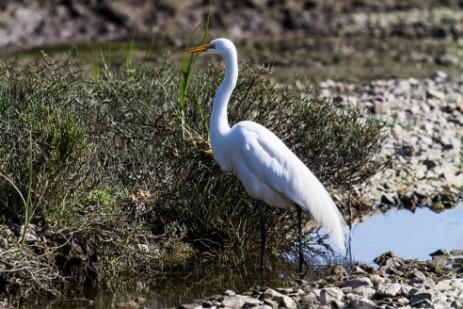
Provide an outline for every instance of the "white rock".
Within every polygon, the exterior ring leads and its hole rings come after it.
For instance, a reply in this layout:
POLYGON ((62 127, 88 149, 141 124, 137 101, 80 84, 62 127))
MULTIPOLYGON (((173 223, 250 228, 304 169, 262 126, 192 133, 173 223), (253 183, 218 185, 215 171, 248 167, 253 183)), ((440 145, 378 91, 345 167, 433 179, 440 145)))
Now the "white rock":
POLYGON ((241 309, 245 304, 245 303, 244 299, 238 296, 225 296, 222 302, 222 305, 225 307, 237 309, 241 309))
POLYGON ((352 290, 352 294, 353 293, 357 295, 364 296, 370 298, 376 293, 376 290, 373 288, 366 286, 360 286, 352 290))
POLYGON ((320 292, 320 301, 322 305, 328 305, 332 303, 334 301, 340 301, 344 298, 344 294, 339 288, 335 287, 328 287, 326 288, 322 288, 320 292))
POLYGON ((236 294, 236 292, 232 290, 226 290, 224 293, 225 296, 235 296, 236 294))
POLYGON ((138 244, 137 246, 139 250, 145 253, 149 253, 150 249, 149 251, 149 246, 146 244, 138 244))
POLYGON ((280 307, 288 308, 293 309, 291 308, 296 308, 297 306, 296 302, 290 297, 270 288, 263 292, 264 299, 266 297, 270 297, 275 301, 277 302, 280 307))
POLYGON ((451 279, 451 282, 452 286, 462 291, 463 291, 463 279, 461 278, 453 278, 455 279, 451 279))
POLYGON ((244 295, 238 295, 237 297, 241 298, 244 302, 244 306, 248 305, 251 306, 258 306, 263 304, 263 301, 260 300, 256 298, 250 296, 244 295))
POLYGON ((388 283, 383 285, 378 286, 378 292, 387 297, 394 297, 398 294, 400 293, 402 285, 398 283, 388 283))
POLYGON ((370 279, 373 285, 376 286, 381 285, 379 284, 384 284, 386 280, 386 279, 378 275, 374 274, 370 276, 370 279))
POLYGON ((351 287, 354 289, 361 286, 373 287, 373 285, 370 279, 371 278, 365 277, 360 277, 362 278, 350 279, 344 282, 343 287, 351 287))
POLYGON ((362 297, 362 298, 354 299, 350 302, 350 308, 355 309, 375 309, 379 307, 376 304, 376 303, 369 299, 364 297, 362 297))
POLYGON ((445 291, 450 289, 452 281, 448 279, 449 280, 442 280, 438 282, 437 283, 434 288, 435 290, 440 291, 445 291))
POLYGON ((401 297, 397 299, 397 303, 402 306, 407 305, 409 302, 408 298, 404 297, 401 297))

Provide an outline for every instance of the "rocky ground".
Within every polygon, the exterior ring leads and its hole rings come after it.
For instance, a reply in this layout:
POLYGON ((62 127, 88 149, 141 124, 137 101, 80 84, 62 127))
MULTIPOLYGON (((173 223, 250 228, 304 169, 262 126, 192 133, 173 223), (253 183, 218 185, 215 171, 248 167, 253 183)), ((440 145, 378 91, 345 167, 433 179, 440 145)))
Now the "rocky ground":
MULTIPOLYGON (((224 35, 233 40, 240 48, 240 57, 248 59, 253 58, 260 63, 276 65, 283 76, 292 79, 297 74, 318 80, 324 78, 355 80, 403 76, 420 78, 429 75, 439 67, 454 71, 463 68, 460 60, 463 55, 463 15, 459 9, 461 5, 459 1, 415 0, 400 1, 392 0, 379 2, 368 0, 329 1, 315 0, 302 1, 290 0, 269 1, 261 0, 235 1, 212 6, 209 39, 224 35)), ((9 0, 0 3, 0 56, 6 53, 11 57, 30 49, 35 50, 54 46, 61 51, 71 49, 74 54, 81 44, 119 40, 130 40, 136 31, 136 40, 154 43, 156 52, 167 51, 171 52, 183 49, 193 30, 204 21, 208 8, 208 1, 198 0, 166 1, 117 0, 63 1, 54 0, 43 3, 32 1, 9 0)))
MULTIPOLYGON (((294 0, 267 1, 263 0, 248 0, 236 2, 224 2, 219 6, 212 6, 211 25, 211 33, 225 33, 235 39, 247 38, 253 40, 264 35, 277 36, 291 32, 307 34, 353 35, 364 34, 383 37, 393 35, 409 37, 460 38, 463 34, 461 23, 463 16, 457 9, 462 5, 459 1, 415 0, 400 1, 392 0, 379 2, 370 0, 327 1, 315 0, 300 1, 294 0)), ((140 35, 159 39, 168 39, 182 47, 192 30, 203 21, 208 8, 208 1, 200 0, 165 1, 115 0, 64 1, 54 0, 43 3, 25 0, 6 0, 0 6, 0 47, 15 50, 48 44, 82 41, 110 40, 130 37, 135 28, 140 35)))
POLYGON ((183 309, 216 308, 258 308, 262 309, 283 308, 416 308, 463 308, 463 277, 462 250, 452 250, 449 255, 446 251, 437 251, 432 254, 432 259, 424 262, 413 260, 405 260, 396 256, 391 252, 386 253, 374 259, 379 267, 374 267, 368 264, 356 264, 349 273, 341 266, 333 267, 331 274, 322 279, 315 282, 300 280, 288 288, 256 288, 241 294, 237 294, 233 291, 229 290, 220 295, 214 295, 178 306, 183 309))
POLYGON ((417 205, 432 206, 436 212, 456 205, 456 197, 462 193, 463 183, 463 144, 463 75, 454 77, 448 76, 445 72, 439 71, 429 78, 422 80, 411 78, 400 80, 396 79, 380 80, 358 85, 331 81, 325 81, 320 84, 320 91, 323 96, 333 97, 335 102, 341 106, 349 106, 361 110, 363 114, 373 116, 386 122, 385 128, 388 132, 388 137, 380 154, 388 163, 386 167, 361 188, 357 188, 357 193, 364 201, 365 205, 377 204, 387 207, 397 205, 414 210, 417 205))

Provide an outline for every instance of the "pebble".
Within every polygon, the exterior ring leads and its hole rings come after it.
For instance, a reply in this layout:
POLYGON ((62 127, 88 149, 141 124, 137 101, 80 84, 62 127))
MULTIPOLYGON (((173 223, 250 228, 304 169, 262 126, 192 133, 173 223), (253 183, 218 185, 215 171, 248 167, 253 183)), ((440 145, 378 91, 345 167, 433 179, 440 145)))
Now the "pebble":
POLYGON ((398 283, 387 283, 389 284, 379 285, 378 288, 378 293, 385 297, 394 297, 399 294, 399 293, 401 290, 401 285, 398 283))
MULTIPOLYGON (((455 308, 463 308, 463 279, 461 275, 463 268, 462 264, 457 269, 446 267, 440 270, 436 270, 429 267, 429 261, 406 260, 397 256, 392 252, 387 252, 374 259, 379 267, 373 267, 369 264, 357 263, 356 268, 347 277, 339 277, 333 286, 325 286, 326 280, 311 281, 297 280, 293 287, 281 288, 259 288, 240 295, 228 289, 223 295, 215 295, 205 299, 202 305, 195 303, 181 305, 177 308, 192 309, 208 308, 212 306, 206 304, 206 300, 215 299, 213 307, 218 308, 224 307, 236 309, 257 308, 261 309, 284 308, 422 308, 449 308, 450 304, 455 308)), ((444 250, 437 250, 435 258, 447 257, 449 263, 461 258, 446 256, 444 250)), ((338 271, 341 266, 337 265, 338 271)))
POLYGON ((342 300, 344 296, 344 293, 339 288, 335 287, 329 287, 321 289, 320 294, 320 301, 322 305, 328 305, 332 303, 333 302, 342 300))
POLYGON ((356 101, 355 108, 362 114, 369 115, 386 122, 385 130, 388 134, 379 156, 388 162, 387 166, 370 179, 366 185, 362 184, 354 188, 357 196, 362 197, 362 208, 367 201, 370 207, 385 205, 389 206, 400 205, 405 199, 408 209, 427 205, 428 200, 440 195, 449 193, 456 197, 463 188, 462 160, 463 156, 463 97, 461 93, 461 80, 450 77, 446 72, 438 71, 432 77, 420 80, 414 78, 402 79, 378 80, 351 87, 349 92, 345 92, 348 86, 331 80, 320 83, 325 96, 338 98, 338 102, 347 106, 349 101, 356 101), (415 188, 414 192, 427 197, 417 201, 410 200, 411 196, 398 196, 398 192, 408 187, 415 188))
POLYGON ((346 281, 343 286, 344 287, 350 287, 353 289, 355 289, 362 286, 373 287, 373 285, 371 281, 372 280, 367 277, 363 277, 361 278, 351 279, 346 281))

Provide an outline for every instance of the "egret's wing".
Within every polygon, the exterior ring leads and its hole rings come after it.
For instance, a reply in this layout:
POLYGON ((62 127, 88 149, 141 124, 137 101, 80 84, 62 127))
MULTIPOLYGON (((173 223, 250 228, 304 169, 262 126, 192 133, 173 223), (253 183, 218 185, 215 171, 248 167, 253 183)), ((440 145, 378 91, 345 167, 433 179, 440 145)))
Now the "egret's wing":
POLYGON ((344 251, 344 229, 346 225, 343 218, 327 191, 321 183, 305 165, 282 141, 266 128, 256 124, 256 126, 248 127, 243 132, 245 141, 241 146, 242 157, 244 162, 248 168, 260 181, 265 183, 274 190, 282 194, 306 211, 310 212, 316 221, 329 230, 332 237, 342 251, 344 251))

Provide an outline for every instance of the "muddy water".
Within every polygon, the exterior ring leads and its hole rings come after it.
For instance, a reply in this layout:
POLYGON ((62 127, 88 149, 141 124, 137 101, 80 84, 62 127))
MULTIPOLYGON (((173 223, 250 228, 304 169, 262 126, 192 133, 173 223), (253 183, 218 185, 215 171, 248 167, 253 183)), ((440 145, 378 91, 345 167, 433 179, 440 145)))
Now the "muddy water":
MULTIPOLYGON (((200 267, 166 272, 157 276, 120 283, 115 283, 112 289, 98 290, 77 291, 67 299, 52 302, 42 307, 50 309, 67 308, 97 308, 101 309, 114 308, 140 297, 145 298, 145 308, 174 308, 183 303, 191 302, 196 299, 217 294, 222 294, 227 290, 233 290, 239 292, 248 291, 254 287, 261 286, 283 287, 289 286, 289 282, 297 280, 297 272, 294 264, 281 262, 272 269, 266 272, 264 277, 256 265, 252 265, 248 268, 241 266, 234 268, 221 269, 209 267, 200 267)), ((314 278, 324 270, 313 271, 314 278)))

